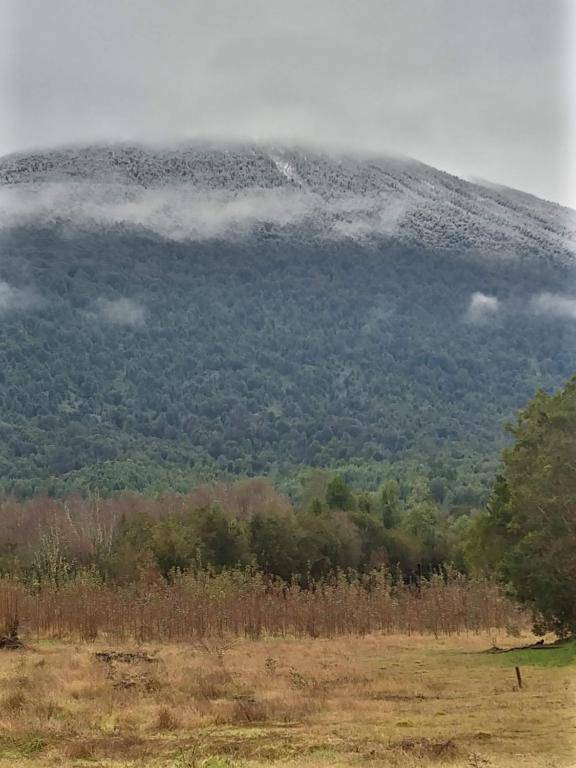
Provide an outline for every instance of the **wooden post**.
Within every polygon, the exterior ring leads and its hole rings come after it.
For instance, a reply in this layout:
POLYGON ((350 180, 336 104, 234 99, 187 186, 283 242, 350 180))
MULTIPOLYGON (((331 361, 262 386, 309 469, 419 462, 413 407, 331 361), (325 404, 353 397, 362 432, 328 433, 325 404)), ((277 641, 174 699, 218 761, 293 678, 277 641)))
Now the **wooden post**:
POLYGON ((522 690, 522 678, 520 669, 517 665, 515 668, 517 680, 518 682, 518 688, 522 690))

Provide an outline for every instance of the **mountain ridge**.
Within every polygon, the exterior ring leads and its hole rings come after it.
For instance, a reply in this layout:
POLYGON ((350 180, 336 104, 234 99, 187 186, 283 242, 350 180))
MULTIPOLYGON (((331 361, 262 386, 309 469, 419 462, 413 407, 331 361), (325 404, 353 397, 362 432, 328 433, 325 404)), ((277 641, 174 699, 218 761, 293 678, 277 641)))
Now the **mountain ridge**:
MULTIPOLYGON (((573 264, 576 240, 576 212, 561 206, 500 185, 476 184, 406 157, 359 156, 264 145, 224 145, 195 144, 166 149, 127 144, 79 146, 32 153, 18 153, 0 159, 0 189, 49 192, 56 198, 53 214, 85 224, 89 218, 97 220, 100 208, 106 225, 112 220, 154 228, 159 209, 171 209, 173 221, 155 229, 162 235, 179 239, 234 234, 258 223, 269 223, 280 229, 288 227, 293 237, 295 227, 303 224, 316 230, 319 236, 362 238, 392 235, 409 243, 507 258, 526 252, 573 264), (192 226, 187 226, 191 210, 197 209, 205 200, 221 226, 205 227, 192 216, 192 226), (73 205, 65 196, 73 184, 73 205)), ((40 206, 45 214, 50 205, 42 200, 40 206)))

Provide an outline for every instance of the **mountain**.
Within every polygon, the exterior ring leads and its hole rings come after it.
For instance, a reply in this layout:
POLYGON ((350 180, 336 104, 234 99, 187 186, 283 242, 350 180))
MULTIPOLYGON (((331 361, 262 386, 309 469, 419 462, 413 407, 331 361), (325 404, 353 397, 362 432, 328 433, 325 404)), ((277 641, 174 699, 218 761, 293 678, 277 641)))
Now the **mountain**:
POLYGON ((465 181, 410 159, 343 156, 279 147, 196 145, 168 149, 119 145, 69 148, 9 156, 0 160, 0 487, 19 496, 43 490, 182 487, 203 476, 267 473, 284 479, 306 467, 341 467, 346 476, 378 479, 423 463, 456 501, 477 498, 492 476, 503 441, 502 424, 540 387, 555 389, 576 369, 576 212, 514 190, 465 181))
POLYGON ((148 228, 174 240, 244 233, 260 222, 291 231, 303 225, 320 237, 362 239, 368 236, 394 235, 408 243, 456 251, 469 250, 503 257, 528 254, 573 264, 576 239, 576 212, 523 193, 489 184, 473 184, 410 159, 336 156, 283 148, 248 146, 217 147, 197 145, 167 151, 134 146, 101 146, 13 155, 0 160, 0 186, 17 189, 8 218, 13 221, 19 215, 111 224, 124 223, 148 228))

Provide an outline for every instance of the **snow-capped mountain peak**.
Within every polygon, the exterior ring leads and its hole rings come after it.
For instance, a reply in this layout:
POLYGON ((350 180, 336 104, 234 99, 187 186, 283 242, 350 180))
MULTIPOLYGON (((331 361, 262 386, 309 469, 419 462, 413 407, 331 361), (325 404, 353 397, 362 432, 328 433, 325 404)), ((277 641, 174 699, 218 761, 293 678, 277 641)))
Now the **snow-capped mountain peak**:
POLYGON ((510 189, 484 183, 473 183, 407 158, 323 154, 317 151, 250 145, 235 146, 196 144, 172 148, 114 145, 75 147, 17 154, 0 159, 1 226, 9 226, 34 221, 68 221, 79 226, 122 224, 148 228, 165 237, 183 239, 244 235, 258 225, 266 224, 281 233, 306 230, 307 236, 363 239, 390 237, 430 247, 502 257, 529 254, 573 264, 576 241, 576 211, 510 189))

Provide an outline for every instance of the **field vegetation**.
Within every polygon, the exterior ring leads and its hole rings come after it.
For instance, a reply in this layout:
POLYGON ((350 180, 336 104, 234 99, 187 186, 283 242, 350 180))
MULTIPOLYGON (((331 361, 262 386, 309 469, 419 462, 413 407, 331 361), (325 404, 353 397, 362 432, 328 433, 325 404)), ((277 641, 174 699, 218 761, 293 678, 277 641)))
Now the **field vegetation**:
MULTIPOLYGON (((457 768, 564 768, 574 765, 573 668, 565 666, 532 666, 529 659, 523 658, 521 690, 507 655, 486 653, 492 644, 525 643, 528 637, 511 638, 501 631, 445 637, 370 634, 366 637, 229 639, 209 638, 190 644, 103 642, 77 644, 39 640, 18 651, 1 651, 0 766, 6 768, 68 766, 75 768, 260 768, 267 766, 298 768, 434 768, 442 765, 457 768)), ((538 649, 532 655, 554 653, 538 649)))
POLYGON ((257 768, 268 765, 319 768, 354 766, 405 768, 451 765, 457 768, 567 768, 574 764, 573 679, 576 627, 575 515, 576 381, 554 396, 539 392, 510 429, 514 443, 503 452, 502 469, 485 509, 455 505, 433 477, 389 478, 377 491, 355 491, 342 476, 320 471, 310 473, 296 500, 287 498, 262 479, 205 485, 186 493, 98 495, 39 496, 29 499, 5 498, 0 504, 0 766, 77 766, 173 768, 257 768))
POLYGON ((364 577, 341 573, 302 585, 268 579, 260 572, 226 572, 217 576, 206 572, 182 575, 171 580, 153 579, 122 587, 92 582, 80 577, 58 587, 44 586, 33 589, 9 580, 0 581, 0 617, 7 635, 23 632, 26 637, 68 639, 93 641, 99 638, 122 640, 184 642, 209 637, 334 637, 342 635, 365 635, 375 631, 386 633, 448 635, 517 627, 526 624, 526 617, 513 602, 506 598, 499 587, 487 581, 449 574, 407 583, 385 571, 375 571, 364 577))

